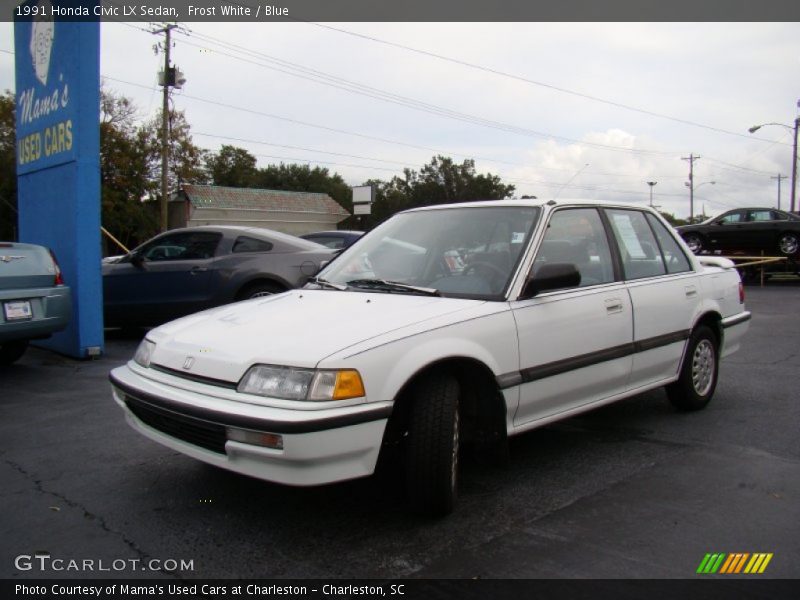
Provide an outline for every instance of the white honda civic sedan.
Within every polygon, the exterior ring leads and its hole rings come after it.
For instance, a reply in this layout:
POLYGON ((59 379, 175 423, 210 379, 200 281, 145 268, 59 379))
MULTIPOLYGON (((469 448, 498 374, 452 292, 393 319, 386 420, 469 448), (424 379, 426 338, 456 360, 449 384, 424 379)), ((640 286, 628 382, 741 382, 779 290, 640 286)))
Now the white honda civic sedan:
POLYGON ((265 480, 300 486, 324 484, 373 474, 381 451, 399 451, 410 500, 416 509, 433 514, 448 514, 456 501, 460 450, 467 443, 484 453, 502 456, 510 436, 661 386, 678 410, 702 409, 715 393, 720 359, 738 349, 749 320, 740 279, 731 262, 715 257, 695 257, 657 212, 620 204, 515 200, 432 206, 398 213, 345 250, 305 288, 216 308, 174 321, 150 331, 129 363, 111 372, 112 393, 133 428, 161 444, 207 463, 265 480))

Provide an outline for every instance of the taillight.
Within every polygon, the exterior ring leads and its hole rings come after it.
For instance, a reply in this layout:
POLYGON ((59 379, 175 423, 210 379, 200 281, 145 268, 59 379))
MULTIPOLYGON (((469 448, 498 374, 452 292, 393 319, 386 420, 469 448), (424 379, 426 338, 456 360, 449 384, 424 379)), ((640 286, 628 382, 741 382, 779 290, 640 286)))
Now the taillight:
POLYGON ((745 300, 745 293, 744 286, 742 282, 739 282, 739 296, 740 304, 744 304, 745 300))
POLYGON ((65 284, 61 270, 55 255, 52 250, 49 250, 54 264, 55 269, 55 273, 54 284, 56 286, 65 284))

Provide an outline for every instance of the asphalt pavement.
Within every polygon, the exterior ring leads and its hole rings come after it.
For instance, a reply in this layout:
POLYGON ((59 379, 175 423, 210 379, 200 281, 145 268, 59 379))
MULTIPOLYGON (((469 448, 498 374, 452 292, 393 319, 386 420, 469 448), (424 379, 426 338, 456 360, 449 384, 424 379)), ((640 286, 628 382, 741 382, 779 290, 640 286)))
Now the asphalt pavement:
POLYGON ((466 462, 462 478, 462 495, 455 514, 436 521, 408 514, 399 483, 389 474, 320 488, 298 489, 261 482, 207 466, 147 440, 129 428, 110 394, 107 372, 132 356, 139 339, 111 334, 101 360, 76 361, 34 348, 17 364, 0 370, 0 577, 18 579, 51 577, 244 578, 441 578, 798 578, 800 574, 800 401, 800 285, 793 281, 746 288, 752 323, 741 351, 723 362, 715 398, 705 411, 689 414, 674 412, 661 389, 512 439, 509 465, 499 468, 466 462), (706 553, 772 553, 771 561, 762 575, 696 575, 706 553), (23 557, 50 555, 48 567, 23 557))

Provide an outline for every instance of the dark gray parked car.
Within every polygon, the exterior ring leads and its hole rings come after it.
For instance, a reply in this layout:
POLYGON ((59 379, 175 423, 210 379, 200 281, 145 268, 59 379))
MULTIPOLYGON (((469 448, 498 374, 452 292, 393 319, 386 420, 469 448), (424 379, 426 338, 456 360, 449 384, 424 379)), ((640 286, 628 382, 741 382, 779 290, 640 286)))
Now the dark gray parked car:
POLYGON ((64 283, 60 269, 53 254, 45 247, 33 244, 10 242, 0 242, 0 338, 0 364, 9 364, 21 357, 27 347, 29 340, 47 338, 53 333, 65 329, 72 314, 71 291, 64 283))
POLYGON ((155 237, 115 262, 103 265, 104 310, 106 326, 138 326, 153 325, 208 308, 232 302, 281 292, 301 286, 334 256, 335 252, 317 244, 289 235, 265 229, 234 226, 203 226, 169 231, 155 237))

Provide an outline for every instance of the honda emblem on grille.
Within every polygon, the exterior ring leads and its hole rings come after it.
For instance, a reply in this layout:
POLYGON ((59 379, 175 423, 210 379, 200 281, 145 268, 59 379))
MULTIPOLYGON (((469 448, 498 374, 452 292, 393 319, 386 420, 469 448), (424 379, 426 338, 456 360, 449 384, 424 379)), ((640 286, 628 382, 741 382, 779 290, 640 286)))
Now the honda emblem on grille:
POLYGON ((192 356, 187 356, 185 360, 183 365, 183 369, 187 370, 191 370, 194 364, 195 360, 192 356))

